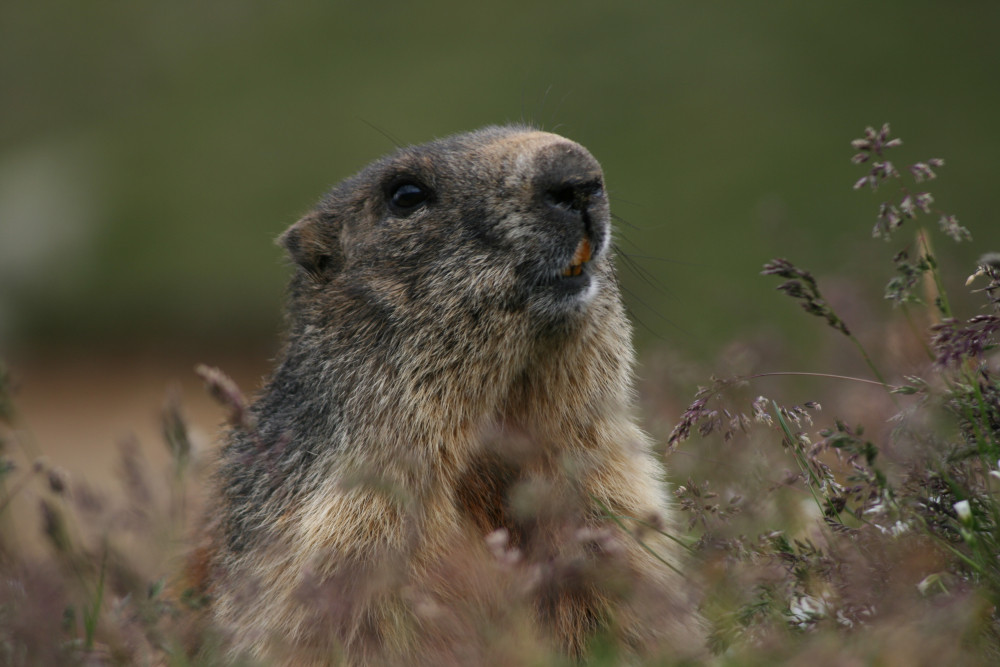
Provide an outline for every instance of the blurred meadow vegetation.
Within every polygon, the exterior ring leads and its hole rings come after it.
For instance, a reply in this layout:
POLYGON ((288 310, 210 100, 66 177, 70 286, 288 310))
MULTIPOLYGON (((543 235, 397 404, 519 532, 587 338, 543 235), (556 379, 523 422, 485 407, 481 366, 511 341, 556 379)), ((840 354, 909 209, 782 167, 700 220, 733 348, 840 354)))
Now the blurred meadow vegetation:
MULTIPOLYGON (((249 393, 277 344, 287 266, 273 240, 333 184, 394 147, 494 123, 527 122, 580 141, 603 163, 618 225, 619 269, 637 334, 642 419, 667 456, 692 578, 701 582, 714 659, 721 664, 995 664, 1000 651, 1000 502, 1000 385, 995 352, 1000 272, 983 254, 1000 249, 1000 190, 993 185, 1000 135, 997 125, 1000 5, 893 1, 878 3, 557 3, 455 4, 298 2, 7 3, 0 8, 0 349, 13 371, 0 381, 0 664, 162 664, 216 664, 210 635, 198 655, 183 654, 184 617, 199 601, 170 599, 164 592, 197 502, 206 453, 221 413, 185 412, 192 394, 174 395, 143 445, 159 450, 159 462, 144 461, 134 438, 126 438, 114 465, 99 462, 79 424, 110 419, 86 401, 101 394, 133 406, 115 432, 151 418, 167 392, 162 368, 113 389, 110 359, 136 360, 170 351, 209 364, 224 349, 249 393), (934 204, 970 229, 974 240, 956 243, 938 230, 937 214, 905 221, 887 242, 871 238, 881 201, 902 202, 900 186, 933 192, 934 204), (904 142, 887 153, 904 178, 852 191, 877 158, 853 165, 851 140, 886 121, 904 142), (117 497, 96 495, 58 456, 74 454, 122 481, 117 497), (916 270, 903 306, 883 297, 903 250, 916 270), (74 377, 53 387, 32 379, 33 362, 51 355, 74 377), (26 534, 41 532, 53 559, 37 566, 24 557, 26 534), (933 182, 915 184, 906 166, 944 157, 933 182), (786 293, 828 320, 806 317, 786 293), (827 377, 771 375, 783 371, 822 373, 827 377), (49 421, 66 422, 55 439, 49 421)), ((168 365, 168 376, 198 383, 187 361, 168 365)), ((590 664, 616 664, 618 655, 597 649, 590 664)))

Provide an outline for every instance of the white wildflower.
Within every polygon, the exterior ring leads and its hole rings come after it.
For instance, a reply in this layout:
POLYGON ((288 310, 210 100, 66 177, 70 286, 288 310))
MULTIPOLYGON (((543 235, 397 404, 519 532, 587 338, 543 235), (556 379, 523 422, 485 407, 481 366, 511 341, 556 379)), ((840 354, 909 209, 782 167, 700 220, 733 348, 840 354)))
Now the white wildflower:
POLYGON ((970 523, 972 519, 972 513, 970 504, 968 500, 963 500, 954 503, 953 507, 960 521, 964 524, 970 523))
POLYGON ((829 604, 823 599, 807 595, 803 595, 794 599, 790 602, 788 611, 791 621, 803 629, 814 623, 818 620, 828 615, 829 611, 829 604))

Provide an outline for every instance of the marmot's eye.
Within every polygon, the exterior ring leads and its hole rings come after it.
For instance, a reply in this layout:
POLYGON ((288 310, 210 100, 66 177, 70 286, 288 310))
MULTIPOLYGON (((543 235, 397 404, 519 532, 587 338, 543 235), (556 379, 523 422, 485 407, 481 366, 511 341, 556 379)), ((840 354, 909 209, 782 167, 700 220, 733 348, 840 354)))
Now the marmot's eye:
POLYGON ((394 187, 391 192, 390 199, 390 204, 395 213, 402 215, 407 215, 424 203, 428 200, 431 194, 429 189, 421 185, 411 182, 404 182, 394 187))

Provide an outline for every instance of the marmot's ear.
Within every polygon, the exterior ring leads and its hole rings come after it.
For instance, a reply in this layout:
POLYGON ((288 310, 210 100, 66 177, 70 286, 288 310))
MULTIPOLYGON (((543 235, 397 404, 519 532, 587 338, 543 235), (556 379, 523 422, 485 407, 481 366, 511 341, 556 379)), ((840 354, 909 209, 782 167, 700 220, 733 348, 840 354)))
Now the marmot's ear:
POLYGON ((320 212, 312 211, 294 224, 279 237, 277 242, 285 248, 293 260, 314 278, 318 278, 330 270, 338 270, 343 260, 337 232, 334 226, 329 220, 325 220, 320 212))

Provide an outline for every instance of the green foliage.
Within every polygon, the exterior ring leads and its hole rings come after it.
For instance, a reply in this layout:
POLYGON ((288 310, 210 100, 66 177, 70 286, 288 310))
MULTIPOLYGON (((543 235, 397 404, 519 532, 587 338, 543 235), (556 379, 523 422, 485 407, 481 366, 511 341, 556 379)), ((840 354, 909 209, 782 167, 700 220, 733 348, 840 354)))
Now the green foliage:
MULTIPOLYGON (((819 512, 800 512, 795 521, 762 510, 756 518, 757 539, 734 536, 722 513, 704 527, 700 543, 703 553, 720 552, 733 569, 717 583, 731 586, 735 571, 758 583, 745 594, 727 602, 731 609, 715 616, 715 649, 751 662, 805 651, 826 636, 844 636, 843 648, 824 650, 842 663, 848 656, 924 652, 921 663, 933 654, 971 664, 989 664, 1000 656, 1000 409, 1000 376, 994 351, 1000 326, 997 292, 1000 272, 991 255, 985 255, 968 283, 986 277, 986 312, 961 321, 952 316, 939 264, 931 253, 928 231, 915 230, 918 258, 912 262, 905 247, 892 258, 897 273, 886 288, 886 298, 899 305, 925 308, 926 315, 906 311, 906 335, 914 339, 916 356, 901 363, 885 348, 878 366, 895 371, 884 377, 863 344, 823 296, 813 276, 783 259, 766 264, 764 273, 787 279, 778 289, 803 302, 804 308, 850 339, 877 382, 857 378, 859 386, 882 386, 884 397, 872 399, 868 417, 895 425, 870 437, 840 418, 813 433, 801 410, 758 397, 747 414, 724 403, 731 390, 779 373, 763 373, 720 381, 700 391, 670 438, 672 447, 696 430, 703 436, 720 431, 728 442, 737 431, 716 418, 718 414, 737 415, 728 422, 764 424, 773 434, 759 437, 764 447, 777 438, 795 467, 781 485, 807 491, 819 512), (976 610, 955 616, 947 628, 929 629, 944 608, 976 610), (781 564, 778 576, 761 571, 760 563, 781 564), (932 323, 923 333, 913 326, 915 318, 932 323), (919 376, 896 370, 924 366, 919 376), (900 635, 897 641, 886 640, 890 627, 900 635), (915 296, 921 288, 930 298, 915 296), (785 637, 775 646, 773 635, 785 637)), ((854 185, 882 191, 902 174, 884 155, 902 145, 884 126, 853 142, 856 164, 870 164, 868 173, 854 185)), ((905 223, 931 213, 932 194, 899 189, 890 201, 880 204, 874 237, 891 240, 905 223)), ((957 242, 972 239, 952 215, 938 212, 942 232, 957 242)), ((907 171, 920 183, 935 178, 943 160, 914 163, 907 171)), ((774 491, 737 479, 732 492, 758 499, 774 491)), ((689 491, 682 486, 681 505, 689 513, 698 509, 684 500, 689 491)), ((817 373, 816 378, 841 381, 844 377, 817 373)), ((766 456, 780 466, 772 448, 766 456)), ((841 393, 832 400, 846 406, 841 393)))

